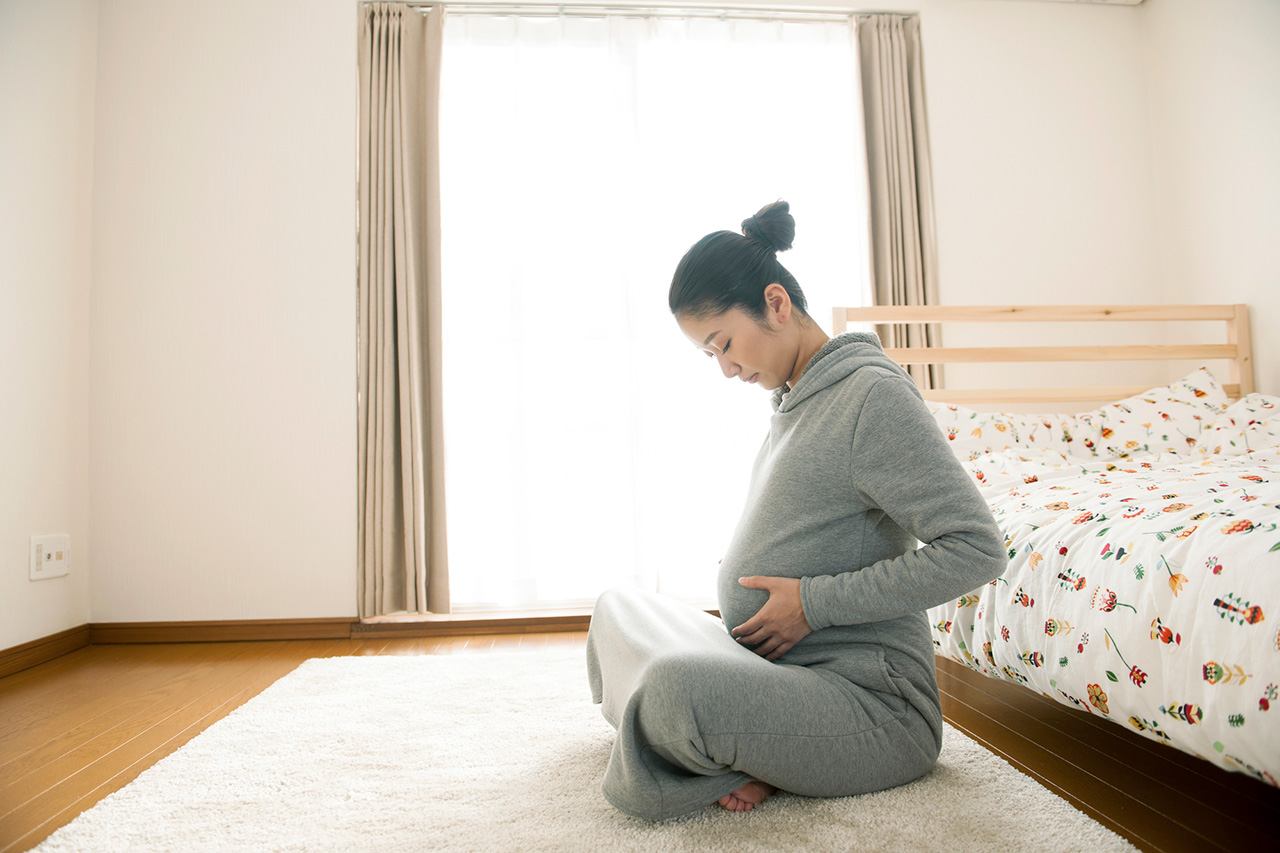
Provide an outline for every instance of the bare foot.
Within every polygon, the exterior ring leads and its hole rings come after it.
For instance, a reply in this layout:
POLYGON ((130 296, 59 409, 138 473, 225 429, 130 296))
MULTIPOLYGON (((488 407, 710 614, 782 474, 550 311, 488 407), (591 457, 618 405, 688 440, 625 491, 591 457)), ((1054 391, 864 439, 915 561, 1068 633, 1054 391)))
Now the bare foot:
POLYGON ((719 799, 718 803, 723 807, 731 811, 749 811, 778 790, 775 786, 759 780, 752 779, 730 793, 719 799))

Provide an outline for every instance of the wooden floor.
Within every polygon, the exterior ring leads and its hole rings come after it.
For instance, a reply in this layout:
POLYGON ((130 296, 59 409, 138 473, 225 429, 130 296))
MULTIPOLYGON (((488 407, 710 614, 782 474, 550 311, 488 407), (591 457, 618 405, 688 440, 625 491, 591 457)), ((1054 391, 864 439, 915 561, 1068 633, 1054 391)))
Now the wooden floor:
MULTIPOLYGON (((537 653, 552 648, 584 648, 586 632, 505 634, 430 638, 163 644, 93 645, 0 680, 0 851, 28 849, 312 656, 407 654, 481 654, 494 650, 537 653)), ((938 676, 946 719, 1144 850, 1275 850, 1280 836, 1280 791, 1146 740, 1113 724, 1045 699, 1022 688, 987 679, 949 661, 939 660, 938 676)))

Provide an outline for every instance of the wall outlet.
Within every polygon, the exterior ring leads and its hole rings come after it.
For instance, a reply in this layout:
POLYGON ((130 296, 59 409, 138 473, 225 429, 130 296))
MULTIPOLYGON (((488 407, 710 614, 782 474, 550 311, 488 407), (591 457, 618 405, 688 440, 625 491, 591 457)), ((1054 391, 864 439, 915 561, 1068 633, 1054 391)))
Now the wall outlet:
POLYGON ((68 574, 70 567, 70 536, 65 534, 35 536, 30 536, 30 580, 34 581, 64 576, 68 574))

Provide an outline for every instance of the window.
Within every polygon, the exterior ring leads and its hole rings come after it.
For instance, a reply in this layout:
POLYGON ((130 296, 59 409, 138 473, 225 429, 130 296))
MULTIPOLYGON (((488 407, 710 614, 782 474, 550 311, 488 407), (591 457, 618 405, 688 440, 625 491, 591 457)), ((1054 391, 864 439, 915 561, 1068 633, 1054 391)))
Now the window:
POLYGON ((588 605, 608 586, 630 583, 714 607, 717 565, 738 521, 755 456, 772 414, 767 390, 730 381, 682 335, 666 305, 672 272, 689 245, 711 230, 738 230, 740 221, 768 202, 786 198, 798 223, 795 248, 779 256, 806 292, 810 315, 830 333, 832 305, 869 305, 865 172, 855 45, 848 21, 778 21, 677 17, 500 16, 450 13, 445 22, 440 113, 444 402, 449 561, 454 609, 531 609, 588 605))

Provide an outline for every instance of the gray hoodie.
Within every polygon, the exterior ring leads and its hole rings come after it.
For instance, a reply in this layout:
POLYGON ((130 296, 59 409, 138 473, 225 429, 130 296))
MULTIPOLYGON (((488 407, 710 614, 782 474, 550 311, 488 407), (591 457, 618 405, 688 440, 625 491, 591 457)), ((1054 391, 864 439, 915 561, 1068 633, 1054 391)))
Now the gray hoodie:
POLYGON ((885 354, 875 333, 849 332, 830 339, 812 358, 792 389, 780 386, 772 395, 773 414, 768 433, 755 459, 745 506, 721 564, 718 579, 718 604, 725 628, 731 631, 754 615, 768 600, 769 592, 739 585, 739 577, 759 575, 799 578, 803 611, 813 631, 776 662, 820 667, 914 709, 927 721, 940 750, 943 721, 934 671, 933 644, 925 610, 982 586, 1005 571, 1007 557, 1002 534, 975 484, 951 450, 908 373, 885 354))

